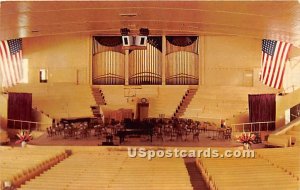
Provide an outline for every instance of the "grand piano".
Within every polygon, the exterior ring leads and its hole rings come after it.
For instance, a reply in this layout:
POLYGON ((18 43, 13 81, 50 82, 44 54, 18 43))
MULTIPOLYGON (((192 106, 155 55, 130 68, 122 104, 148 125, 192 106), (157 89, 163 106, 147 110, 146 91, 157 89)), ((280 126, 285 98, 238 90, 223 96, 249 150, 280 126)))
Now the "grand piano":
POLYGON ((149 136, 150 141, 152 142, 153 130, 153 124, 147 121, 127 121, 129 122, 125 122, 124 128, 118 131, 116 135, 120 138, 119 139, 120 144, 122 144, 127 136, 138 136, 145 135, 149 136))

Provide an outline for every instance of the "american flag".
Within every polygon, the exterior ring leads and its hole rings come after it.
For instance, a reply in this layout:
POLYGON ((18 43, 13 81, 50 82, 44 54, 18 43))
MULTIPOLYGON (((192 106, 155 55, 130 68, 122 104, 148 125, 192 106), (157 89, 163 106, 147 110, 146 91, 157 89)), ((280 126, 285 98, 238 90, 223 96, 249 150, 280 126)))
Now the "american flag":
POLYGON ((264 84, 274 88, 280 89, 281 88, 286 66, 287 57, 290 47, 291 44, 289 43, 272 40, 263 39, 262 42, 262 59, 261 64, 260 79, 264 84))
POLYGON ((23 71, 22 66, 22 39, 13 39, 11 40, 5 40, 0 42, 0 71, 1 75, 0 79, 2 79, 1 83, 2 87, 9 87, 17 84, 22 78, 23 71))

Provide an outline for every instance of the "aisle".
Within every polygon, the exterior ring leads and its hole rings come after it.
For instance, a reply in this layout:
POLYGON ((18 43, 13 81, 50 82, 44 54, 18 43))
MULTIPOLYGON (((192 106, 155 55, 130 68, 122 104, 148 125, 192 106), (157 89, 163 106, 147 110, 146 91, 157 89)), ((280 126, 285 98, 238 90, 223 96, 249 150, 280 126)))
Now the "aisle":
POLYGON ((196 166, 195 162, 195 158, 185 158, 185 163, 187 170, 189 174, 191 183, 194 189, 195 190, 209 190, 206 185, 197 167, 196 166))

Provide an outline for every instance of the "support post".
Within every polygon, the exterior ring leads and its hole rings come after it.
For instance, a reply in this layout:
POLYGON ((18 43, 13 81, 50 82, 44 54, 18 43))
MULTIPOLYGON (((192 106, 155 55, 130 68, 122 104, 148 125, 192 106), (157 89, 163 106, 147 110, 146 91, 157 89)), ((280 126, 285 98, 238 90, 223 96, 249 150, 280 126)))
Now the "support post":
POLYGON ((166 36, 162 36, 162 85, 166 85, 166 36))
POLYGON ((129 85, 129 50, 125 50, 125 85, 129 85))

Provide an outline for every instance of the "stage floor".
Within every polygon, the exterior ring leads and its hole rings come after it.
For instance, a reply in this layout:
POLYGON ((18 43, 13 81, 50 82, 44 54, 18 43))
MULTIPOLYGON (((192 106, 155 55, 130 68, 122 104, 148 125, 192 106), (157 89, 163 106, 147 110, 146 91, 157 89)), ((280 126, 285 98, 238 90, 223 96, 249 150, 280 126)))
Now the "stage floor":
MULTIPOLYGON (((164 139, 164 141, 154 136, 152 142, 146 137, 134 137, 126 138, 124 143, 121 144, 121 146, 155 146, 178 147, 238 147, 242 146, 241 143, 234 141, 236 140, 218 139, 220 138, 213 139, 206 134, 202 133, 199 137, 199 141, 195 139, 193 142, 192 136, 188 136, 186 141, 184 136, 182 141, 181 139, 172 139, 171 141, 170 137, 164 139)), ((44 134, 31 141, 28 143, 32 145, 51 146, 97 146, 101 145, 106 140, 104 136, 100 138, 93 135, 85 138, 80 138, 76 139, 75 137, 69 138, 63 138, 63 136, 56 136, 48 137, 47 133, 44 134)), ((251 146, 253 149, 260 148, 264 148, 264 144, 255 144, 251 146)), ((115 145, 119 146, 119 137, 114 136, 113 141, 115 145)))

